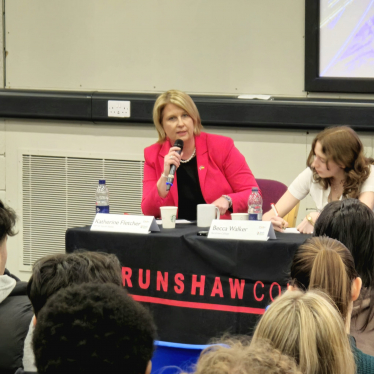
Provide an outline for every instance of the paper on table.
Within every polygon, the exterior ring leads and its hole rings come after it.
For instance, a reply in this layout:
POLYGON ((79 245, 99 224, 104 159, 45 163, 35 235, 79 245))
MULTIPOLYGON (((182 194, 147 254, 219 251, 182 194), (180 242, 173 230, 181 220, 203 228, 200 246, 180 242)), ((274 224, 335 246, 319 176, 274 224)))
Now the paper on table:
MULTIPOLYGON (((295 228, 285 228, 284 231, 284 233, 299 234, 301 233, 295 228)), ((313 233, 314 232, 310 233, 313 234, 313 233)))
POLYGON ((285 228, 284 231, 284 233, 301 234, 300 233, 296 228, 285 228))
MULTIPOLYGON (((191 221, 190 221, 183 219, 177 219, 176 222, 176 224, 189 224, 193 222, 191 221)), ((162 223, 162 221, 163 220, 160 219, 156 220, 156 223, 159 225, 163 224, 162 223)))

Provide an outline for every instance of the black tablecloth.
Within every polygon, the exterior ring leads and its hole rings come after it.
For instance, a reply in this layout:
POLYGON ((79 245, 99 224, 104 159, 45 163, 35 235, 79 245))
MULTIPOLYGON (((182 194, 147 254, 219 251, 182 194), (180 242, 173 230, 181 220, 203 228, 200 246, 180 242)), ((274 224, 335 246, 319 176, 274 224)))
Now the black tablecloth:
POLYGON ((141 301, 151 309, 156 321, 160 340, 172 341, 182 343, 205 344, 213 337, 218 337, 227 332, 237 334, 250 333, 272 298, 276 297, 287 284, 289 267, 295 250, 309 236, 303 235, 277 233, 277 240, 260 241, 217 240, 195 235, 199 229, 194 225, 177 225, 175 229, 164 230, 146 235, 99 232, 90 231, 89 227, 69 229, 66 234, 66 252, 72 252, 78 249, 114 253, 119 259, 122 265, 124 285, 137 301, 141 301))

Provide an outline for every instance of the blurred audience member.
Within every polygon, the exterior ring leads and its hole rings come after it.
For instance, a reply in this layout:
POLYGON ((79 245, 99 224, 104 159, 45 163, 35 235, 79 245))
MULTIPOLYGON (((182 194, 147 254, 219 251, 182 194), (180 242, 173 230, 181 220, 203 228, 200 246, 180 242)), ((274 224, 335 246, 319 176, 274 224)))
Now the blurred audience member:
POLYGON ((233 340, 224 340, 222 344, 213 345, 205 349, 201 354, 195 368, 194 374, 260 374, 264 373, 269 374, 302 374, 298 368, 295 361, 291 358, 283 354, 278 350, 272 348, 271 344, 265 341, 258 341, 255 345, 249 346, 250 340, 233 340))
POLYGON ((15 235, 14 227, 16 222, 16 214, 11 208, 7 207, 0 201, 0 320, 1 324, 0 333, 0 373, 4 374, 13 373, 22 366, 23 348, 24 342, 32 316, 32 308, 30 302, 27 297, 26 290, 27 282, 22 282, 5 268, 7 259, 7 237, 15 235))
POLYGON ((364 352, 374 356, 374 250, 374 212, 365 205, 356 199, 347 199, 345 200, 332 202, 325 207, 315 225, 314 232, 314 236, 321 236, 325 235, 331 238, 336 239, 343 243, 349 250, 352 253, 358 275, 362 278, 363 288, 359 299, 354 303, 352 316, 351 329, 351 333, 355 338, 357 342, 357 346, 364 352))
MULTIPOLYGON (((348 249, 339 241, 326 237, 315 237, 309 239, 297 249, 291 267, 291 285, 288 290, 297 289, 319 289, 328 294, 336 304, 343 318, 348 335, 350 332, 351 318, 353 303, 359 297, 362 281, 358 276, 354 266, 354 261, 352 256, 348 249)), ((357 373, 366 373, 368 369, 370 373, 374 373, 374 357, 368 355, 357 349, 355 339, 350 337, 351 344, 355 357, 357 368, 357 373)))
POLYGON ((112 284, 81 284, 62 289, 50 298, 39 314, 33 338, 33 347, 35 354, 37 369, 39 374, 64 374, 69 373, 90 374, 117 373, 140 374, 151 374, 151 360, 156 329, 150 313, 142 306, 131 298, 124 289, 112 284))
POLYGON ((98 283, 112 283, 122 287, 122 281, 121 266, 118 259, 115 255, 97 252, 76 252, 69 254, 62 254, 46 256, 41 259, 34 264, 32 275, 28 283, 27 292, 33 306, 34 312, 36 317, 49 298, 51 296, 60 289, 71 285, 91 282, 98 283))
POLYGON ((356 373, 354 358, 341 316, 327 295, 317 291, 303 292, 296 290, 292 292, 287 292, 274 301, 262 317, 257 326, 252 341, 252 345, 263 339, 269 340, 275 348, 295 359, 303 374, 352 374, 356 373))
POLYGON ((27 292, 32 304, 35 316, 34 321, 30 326, 28 335, 25 342, 24 359, 24 367, 26 371, 35 372, 34 355, 31 346, 32 334, 34 329, 34 325, 40 311, 44 306, 49 298, 59 290, 67 287, 71 285, 91 282, 98 283, 111 283, 119 287, 122 286, 121 266, 118 259, 115 255, 96 252, 75 252, 70 254, 61 254, 46 256, 34 263, 32 275, 27 286, 27 292))

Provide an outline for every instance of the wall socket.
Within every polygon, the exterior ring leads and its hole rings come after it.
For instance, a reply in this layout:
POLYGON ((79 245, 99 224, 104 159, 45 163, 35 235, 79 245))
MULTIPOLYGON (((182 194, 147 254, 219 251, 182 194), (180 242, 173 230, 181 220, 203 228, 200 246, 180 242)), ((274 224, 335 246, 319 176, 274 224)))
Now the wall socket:
POLYGON ((108 100, 108 117, 130 118, 128 117, 130 117, 130 101, 129 101, 108 100))

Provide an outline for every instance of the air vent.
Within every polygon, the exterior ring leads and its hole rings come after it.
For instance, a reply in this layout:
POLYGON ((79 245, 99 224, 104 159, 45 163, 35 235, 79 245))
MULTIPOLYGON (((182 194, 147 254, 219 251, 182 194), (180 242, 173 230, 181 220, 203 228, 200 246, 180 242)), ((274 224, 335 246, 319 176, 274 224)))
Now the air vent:
POLYGON ((23 266, 30 266, 38 259, 46 255, 65 252, 65 233, 68 228, 92 224, 95 213, 95 193, 99 178, 106 178, 110 196, 110 212, 118 214, 141 214, 141 202, 143 171, 143 161, 65 157, 30 155, 23 155, 23 177, 22 181, 23 201, 23 266))

